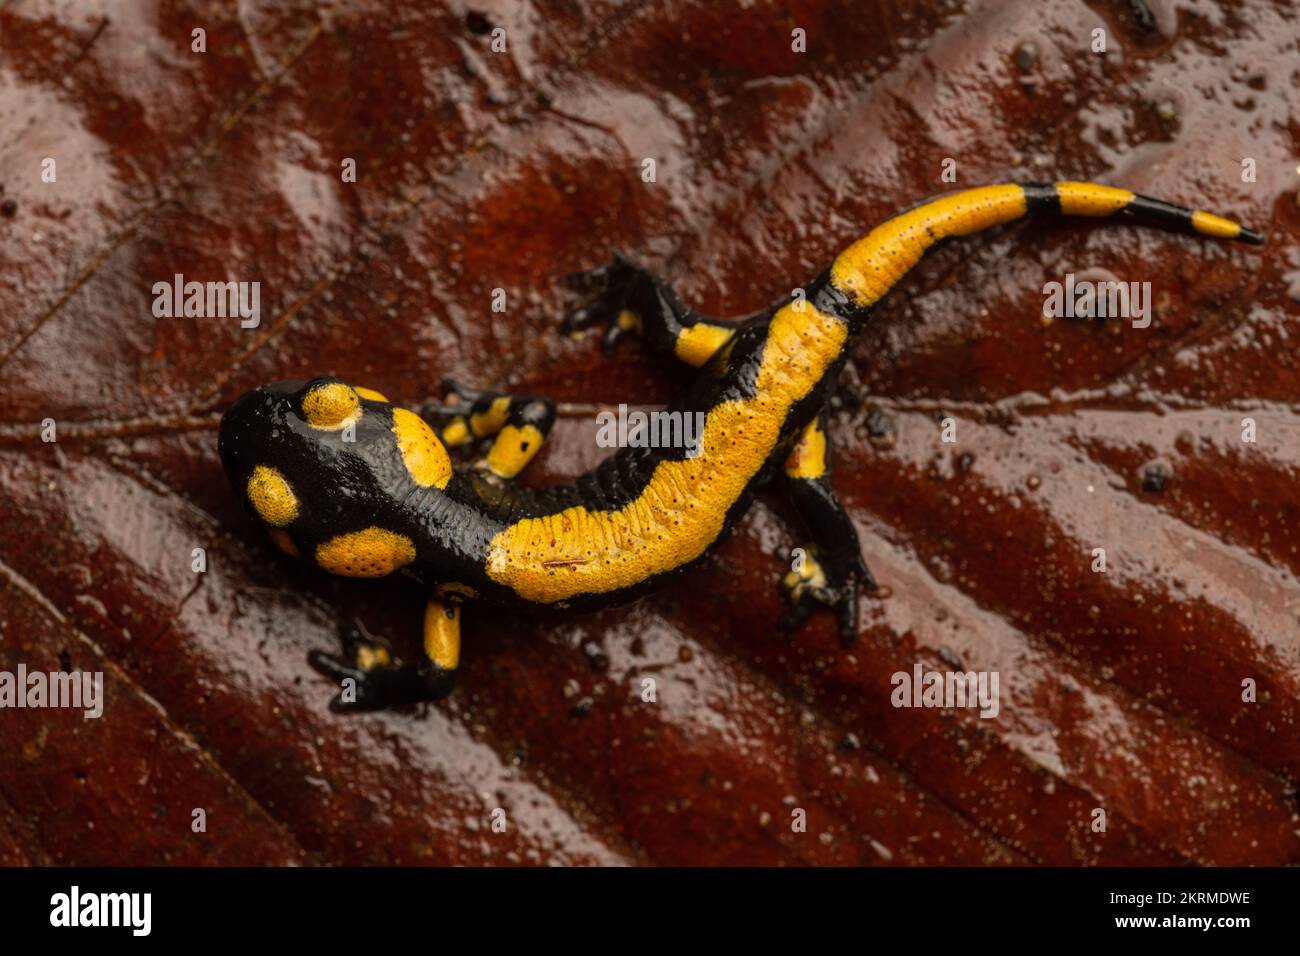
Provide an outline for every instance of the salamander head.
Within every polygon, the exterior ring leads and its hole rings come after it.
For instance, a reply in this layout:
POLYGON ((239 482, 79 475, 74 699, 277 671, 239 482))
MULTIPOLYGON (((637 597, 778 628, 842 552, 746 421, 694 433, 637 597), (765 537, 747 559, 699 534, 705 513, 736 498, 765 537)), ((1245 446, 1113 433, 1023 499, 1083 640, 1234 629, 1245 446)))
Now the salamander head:
POLYGON ((403 503, 414 490, 445 487, 452 472, 450 456, 431 428, 414 412, 392 405, 379 392, 353 387, 329 376, 306 381, 287 381, 259 387, 236 400, 222 418, 219 434, 219 455, 237 496, 256 519, 266 526, 276 544, 291 555, 312 557, 324 570, 347 576, 373 577, 388 574, 415 559, 415 548, 403 521, 403 503))

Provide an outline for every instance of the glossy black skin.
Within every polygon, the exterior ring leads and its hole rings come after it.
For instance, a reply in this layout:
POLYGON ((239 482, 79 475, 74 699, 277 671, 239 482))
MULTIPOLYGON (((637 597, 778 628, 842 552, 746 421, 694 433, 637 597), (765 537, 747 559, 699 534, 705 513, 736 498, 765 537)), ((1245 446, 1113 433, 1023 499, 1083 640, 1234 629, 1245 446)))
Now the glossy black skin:
POLYGON ((287 530, 303 556, 314 554, 317 546, 336 536, 376 526, 407 536, 415 543, 417 556, 406 572, 427 585, 459 580, 476 585, 487 583, 481 564, 487 541, 502 527, 471 497, 452 489, 460 476, 454 476, 446 491, 418 486, 405 469, 393 432, 392 407, 387 403, 362 399, 363 413, 355 427, 354 442, 345 442, 343 431, 323 431, 309 426, 299 413, 302 393, 321 380, 288 381, 260 387, 238 399, 223 417, 219 434, 219 456, 237 494, 251 515, 260 521, 243 491, 256 465, 274 466, 287 478, 301 504, 301 515, 287 530))
MULTIPOLYGON (((660 461, 685 456, 684 448, 621 448, 592 470, 566 483, 542 489, 523 489, 470 466, 457 467, 445 489, 419 487, 406 471, 393 434, 391 405, 364 399, 353 442, 344 442, 342 431, 322 431, 307 424, 299 412, 303 393, 322 379, 289 381, 261 387, 239 398, 222 418, 218 451, 233 486, 250 513, 257 518, 243 491, 255 465, 278 468, 295 490, 302 514, 287 529, 302 556, 314 555, 317 546, 335 536, 376 526, 407 536, 415 543, 417 558, 403 571, 429 588, 452 582, 473 588, 479 601, 514 610, 539 608, 486 575, 486 558, 492 537, 517 520, 560 512, 579 503, 592 510, 616 510, 639 495, 660 461)), ((752 394, 774 306, 738 325, 733 341, 700 370, 692 385, 670 409, 706 413, 721 402, 752 394)), ((748 507, 755 489, 773 479, 805 425, 823 409, 852 343, 852 337, 815 389, 790 412, 764 467, 728 509, 724 526, 701 559, 721 541, 748 507)), ((699 561, 656 574, 621 590, 582 595, 548 606, 559 610, 592 610, 626 603, 656 588, 699 561)), ((848 306, 823 276, 809 290, 809 300, 832 315, 848 313, 848 306)), ((671 292, 656 278, 639 268, 636 274, 659 294, 671 292)), ((820 537, 844 539, 844 521, 835 521, 820 537)), ((812 489, 800 492, 811 499, 820 493, 812 489)))
MULTIPOLYGON (((299 514, 286 528, 299 554, 312 558, 321 542, 375 526, 403 536, 414 544, 416 558, 404 570, 430 590, 423 661, 399 665, 376 651, 377 645, 345 632, 345 658, 314 652, 312 666, 336 680, 355 681, 359 696, 349 708, 434 699, 449 691, 459 656, 459 600, 470 597, 510 608, 538 608, 488 576, 487 559, 493 538, 521 519, 554 514, 579 504, 592 512, 616 510, 642 495, 660 462, 687 454, 684 448, 625 448, 574 481, 537 491, 516 488, 475 468, 455 470, 444 488, 418 486, 405 467, 393 429, 393 406, 364 399, 353 443, 344 442, 344 432, 313 429, 301 416, 303 391, 314 383, 287 382, 255 390, 237 401, 221 421, 220 456, 237 493, 247 506, 248 479, 257 464, 277 468, 296 492, 299 514)), ((812 420, 821 415, 872 304, 879 301, 908 269, 938 243, 1032 212, 1127 218, 1259 245, 1262 235, 1208 214, 1093 183, 1031 184, 972 189, 937 201, 927 214, 897 218, 878 226, 806 289, 823 335, 823 318, 846 325, 842 343, 804 399, 788 410, 763 463, 733 501, 693 501, 692 505, 727 509, 722 528, 703 550, 706 555, 730 530, 759 486, 781 473, 792 503, 811 538, 808 561, 795 561, 781 582, 794 608, 787 623, 798 623, 816 604, 836 609, 846 645, 856 638, 857 590, 875 588, 851 520, 831 489, 823 420, 791 463, 786 460, 812 420), (829 280, 840 263, 843 291, 829 280)), ((570 314, 565 324, 572 329, 604 325, 607 345, 637 327, 652 349, 696 363, 703 348, 717 349, 670 411, 707 414, 731 399, 753 397, 775 307, 736 325, 699 315, 684 306, 665 282, 622 256, 571 280, 596 296, 570 314)), ((588 609, 627 602, 684 570, 686 566, 645 571, 645 578, 617 591, 579 595, 550 607, 588 609)), ((539 398, 503 396, 543 438, 554 416, 554 404, 539 398)), ((499 450, 515 455, 511 465, 486 463, 501 474, 516 474, 533 439, 515 433, 499 450)), ((723 430, 721 448, 709 450, 723 460, 729 452, 723 430)))

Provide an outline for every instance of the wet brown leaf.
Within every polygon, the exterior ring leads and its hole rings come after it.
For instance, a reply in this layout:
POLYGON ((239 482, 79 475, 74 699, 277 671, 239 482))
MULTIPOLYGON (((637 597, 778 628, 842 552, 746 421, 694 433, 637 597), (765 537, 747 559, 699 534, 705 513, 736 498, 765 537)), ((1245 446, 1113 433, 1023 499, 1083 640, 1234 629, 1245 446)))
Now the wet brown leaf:
MULTIPOLYGON (((232 863, 1132 864, 1300 862, 1295 783, 1300 774, 1300 371, 1294 339, 1300 282, 1296 11, 1285 3, 1160 2, 1150 33, 1118 2, 749 3, 330 3, 0 0, 0 233, 0 668, 105 670, 107 706, 100 721, 62 710, 0 711, 0 863, 232 863), (414 404, 446 376, 582 402, 662 402, 686 379, 633 348, 605 361, 594 341, 554 331, 567 300, 557 279, 621 247, 664 271, 703 312, 749 313, 790 292, 874 223, 936 191, 949 156, 962 184, 1094 177, 1231 215, 1268 232, 1262 252, 1122 226, 1028 222, 938 251, 884 306, 856 351, 846 401, 832 418, 836 481, 890 597, 863 605, 859 646, 846 654, 823 617, 792 638, 778 633, 780 548, 797 542, 783 502, 764 498, 712 560, 657 600, 594 616, 545 621, 467 614, 466 664, 456 696, 424 711, 340 719, 324 708, 331 689, 304 664, 346 614, 410 646, 422 600, 399 582, 331 581, 291 562, 258 536, 232 499, 215 456, 215 421, 231 398, 263 381, 330 372, 414 404), (1039 319, 1043 283, 1096 268, 1153 285, 1155 321, 1145 330, 1039 319), (917 664, 1000 672, 1000 715, 892 708, 890 676, 917 664), (262 323, 151 317, 152 285, 177 275, 262 282, 262 323), (1170 473, 1161 491, 1143 488, 1151 462, 1170 473), (1108 30, 1110 54, 1088 52, 1094 28, 1108 30), (938 440, 943 417, 957 420, 958 446, 938 440), (41 443, 38 422, 55 419, 60 441, 41 443), (192 548, 208 549, 208 572, 190 571, 192 548), (808 833, 791 833, 791 809, 807 810, 808 833), (658 703, 640 702, 644 676, 656 678, 658 703), (508 54, 488 49, 496 26, 506 28, 508 54), (1107 548, 1108 573, 1091 572, 1094 547, 1107 548), (807 54, 790 52, 793 28, 807 30, 807 54), (40 181, 43 158, 57 159, 57 183, 40 181), (896 440, 868 440, 882 414, 896 440), (1244 417, 1256 420, 1258 443, 1241 443, 1244 417), (1089 829, 1095 807, 1108 811, 1107 833, 1089 829), (488 815, 500 806, 511 825, 494 834, 488 815), (207 53, 190 52, 194 28, 206 29, 207 53), (1257 160, 1257 182, 1241 181, 1242 158, 1257 160), (645 157, 657 160, 657 183, 639 179, 645 157), (1243 679, 1258 682, 1258 702, 1241 702, 1243 679), (193 809, 207 810, 207 833, 191 831, 193 809), (350 156, 359 182, 339 181, 350 156)), ((529 481, 563 479, 598 461, 590 419, 560 423, 529 481)))

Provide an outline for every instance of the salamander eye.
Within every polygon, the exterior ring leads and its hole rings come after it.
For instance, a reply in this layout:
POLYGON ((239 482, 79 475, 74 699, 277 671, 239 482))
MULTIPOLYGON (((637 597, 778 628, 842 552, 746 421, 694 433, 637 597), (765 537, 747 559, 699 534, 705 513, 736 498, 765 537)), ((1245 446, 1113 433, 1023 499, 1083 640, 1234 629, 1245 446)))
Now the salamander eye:
POLYGON ((353 421, 361 414, 360 400, 356 390, 335 378, 325 377, 310 381, 300 393, 299 404, 302 416, 307 423, 316 428, 330 430, 341 428, 353 421))

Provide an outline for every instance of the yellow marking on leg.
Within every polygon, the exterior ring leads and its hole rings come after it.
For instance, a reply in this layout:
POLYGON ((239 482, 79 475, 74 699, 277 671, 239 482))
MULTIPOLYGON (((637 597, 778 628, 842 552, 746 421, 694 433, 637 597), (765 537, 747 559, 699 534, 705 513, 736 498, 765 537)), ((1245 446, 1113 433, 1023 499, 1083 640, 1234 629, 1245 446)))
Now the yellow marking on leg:
POLYGON ((272 528, 269 532, 270 537, 280 550, 293 557, 300 558, 301 554, 287 532, 277 528, 272 528))
POLYGON ((369 671, 379 667, 391 665, 391 656, 387 648, 377 645, 362 644, 357 649, 355 663, 362 671, 369 671))
POLYGON ((443 428, 441 438, 446 445, 453 447, 458 447, 470 442, 473 437, 464 417, 456 417, 443 428))
POLYGON ((290 484, 281 472, 273 467, 258 465, 254 469, 246 487, 246 493, 257 514, 267 523, 277 527, 287 525, 299 515, 299 504, 290 484))
POLYGON ((476 437, 484 437, 498 431, 506 421, 509 412, 510 398, 505 395, 494 399, 487 410, 470 416, 470 427, 476 437))
POLYGON ((337 536, 319 545, 316 550, 316 562, 326 571, 341 576, 370 578, 384 576, 412 562, 415 557, 415 548, 410 538, 378 527, 372 527, 360 531, 337 536))
POLYGON ((517 426, 508 424, 501 428, 486 457, 487 467, 497 476, 508 479, 514 478, 531 460, 540 448, 544 439, 539 429, 532 425, 517 426))
POLYGON ((347 385, 339 382, 332 382, 312 388, 302 399, 302 410, 304 418, 313 428, 332 431, 339 430, 356 421, 362 414, 357 391, 347 385))
POLYGON ((1002 185, 973 189, 935 200, 885 222, 840 254, 831 267, 831 280, 836 289, 850 296, 859 307, 870 306, 886 294, 933 244, 946 237, 965 235, 1019 218, 1027 213, 1027 200, 1023 189, 1017 185, 1002 185))
POLYGON ((624 309, 618 315, 616 319, 616 324, 619 329, 624 332, 634 332, 640 334, 643 330, 643 324, 640 316, 629 310, 624 309))
POLYGON ((1197 210, 1192 212, 1191 218, 1192 226, 1198 233, 1219 238, 1233 239, 1238 237, 1241 233, 1242 228, 1239 224, 1225 218, 1206 212, 1197 210))
POLYGON ((437 486, 444 489, 452 473, 452 465, 448 453, 428 424, 415 413, 403 408, 393 408, 393 430, 405 466, 412 479, 423 487, 437 486))
POLYGON ((446 604, 431 598, 426 607, 423 629, 423 645, 425 654, 433 663, 446 670, 454 670, 458 667, 460 652, 460 610, 458 606, 446 604))
POLYGON ((776 313, 769 326, 753 397, 722 402, 706 414, 700 453, 693 458, 660 462, 639 497, 616 511, 592 511, 579 505, 551 515, 520 520, 497 534, 491 542, 485 569, 491 578, 530 600, 548 604, 581 594, 610 592, 696 560, 719 536, 728 511, 772 453, 791 407, 812 391, 841 352, 849 332, 846 323, 805 303, 799 311, 787 305, 776 313))
POLYGON ((1069 216, 1102 217, 1113 215, 1128 205, 1135 197, 1134 193, 1126 189, 1085 182, 1061 182, 1054 185, 1059 197, 1061 213, 1069 216))
POLYGON ((358 396, 364 399, 380 402, 389 402, 385 395, 375 390, 363 387, 356 387, 355 390, 358 396))
POLYGON ((685 328, 678 336, 674 345, 674 350, 677 358, 690 365, 698 368, 706 364, 710 358, 734 336, 735 329, 699 322, 685 328))
POLYGON ((826 472, 826 436, 817 419, 813 419, 805 427, 798 442, 785 462, 785 474, 791 478, 814 479, 822 477, 826 472))
POLYGON ((783 577, 783 586, 791 603, 797 603, 807 590, 826 587, 827 577, 822 566, 813 555, 813 548, 804 548, 805 553, 802 559, 802 566, 800 571, 791 570, 783 577))

